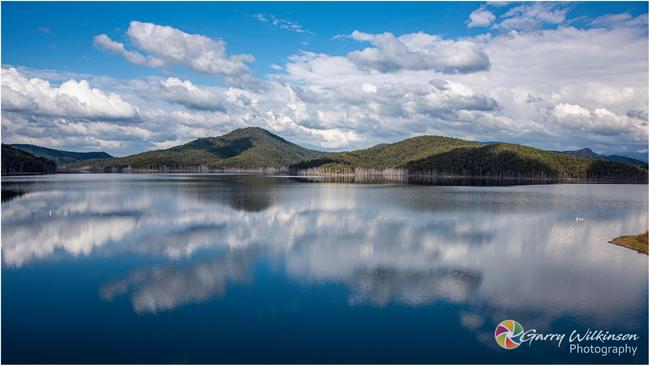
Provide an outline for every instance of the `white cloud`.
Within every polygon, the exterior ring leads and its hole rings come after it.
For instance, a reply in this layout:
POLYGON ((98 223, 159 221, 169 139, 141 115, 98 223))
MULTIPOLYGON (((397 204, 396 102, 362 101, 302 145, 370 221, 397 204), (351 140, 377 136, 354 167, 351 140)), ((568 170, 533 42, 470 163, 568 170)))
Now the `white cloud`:
POLYGON ((641 121, 626 114, 617 114, 605 108, 597 108, 590 110, 581 106, 563 103, 554 106, 553 113, 557 120, 567 127, 573 128, 582 133, 586 133, 597 134, 605 136, 620 135, 630 131, 634 131, 639 134, 647 133, 647 121, 641 121))
MULTIPOLYGON (((149 78, 128 81, 89 76, 82 78, 131 106, 138 106, 138 127, 125 125, 122 120, 110 121, 96 113, 96 131, 74 120, 72 113, 35 112, 34 100, 5 92, 4 70, 2 134, 10 142, 47 143, 52 146, 85 147, 107 146, 118 155, 156 148, 170 147, 200 137, 219 135, 239 127, 258 126, 266 128, 290 140, 313 148, 332 149, 350 149, 367 147, 382 142, 390 142, 420 134, 436 134, 472 139, 521 143, 554 150, 590 147, 599 152, 647 151, 648 55, 647 31, 637 17, 618 15, 583 29, 561 25, 553 28, 486 34, 469 39, 452 40, 425 33, 414 33, 401 35, 354 32, 350 38, 373 45, 344 54, 301 52, 291 56, 267 78, 221 87, 204 85, 177 77, 149 78)), ((530 11, 520 8, 501 20, 517 16, 558 22, 551 14, 565 8, 544 8, 551 16, 542 15, 542 10, 530 11)), ((58 85, 75 76, 37 69, 29 74, 58 85)), ((147 65, 154 57, 171 64, 170 58, 142 48, 131 37, 147 65)), ((172 28, 165 30, 166 37, 158 37, 158 26, 150 25, 151 35, 139 38, 185 38, 172 28)), ((128 50, 101 37, 102 46, 126 57, 128 50)), ((169 53, 188 54, 182 47, 171 44, 169 53)), ((57 102, 56 108, 63 108, 65 104, 57 102)), ((535 4, 515 5, 530 8, 535 4)))
POLYGON ((235 77, 248 74, 249 70, 246 64, 254 61, 254 57, 248 54, 227 56, 225 41, 213 39, 206 36, 197 34, 189 34, 172 27, 137 21, 131 21, 127 33, 130 41, 147 54, 143 55, 138 52, 126 50, 123 44, 112 40, 104 34, 99 35, 95 37, 95 43, 98 47, 123 56, 132 63, 147 65, 153 67, 162 67, 177 64, 184 65, 197 72, 219 75, 229 77, 235 77))
POLYGON ((580 118, 590 117, 590 111, 578 105, 574 105, 565 103, 559 103, 554 108, 554 113, 557 117, 561 119, 580 118))
MULTIPOLYGON (((587 209, 600 213, 578 226, 565 217, 577 208, 561 190, 542 195, 536 200, 557 208, 559 213, 508 205, 507 192, 494 192, 482 202, 467 201, 460 205, 447 195, 423 196, 386 194, 391 187, 379 187, 362 196, 351 190, 321 188, 318 200, 307 200, 286 191, 286 186, 260 188, 254 209, 226 195, 214 195, 208 201, 200 193, 210 182, 151 190, 136 185, 126 200, 122 189, 107 189, 89 193, 83 189, 31 193, 3 208, 5 230, 2 245, 2 264, 19 269, 36 261, 49 261, 66 255, 106 257, 132 255, 166 258, 168 262, 182 261, 176 270, 170 266, 137 268, 123 278, 112 280, 99 290, 103 298, 110 299, 121 294, 129 296, 136 311, 155 311, 207 300, 222 295, 229 284, 248 277, 257 257, 272 254, 284 262, 287 276, 308 283, 332 282, 347 286, 350 302, 383 305, 393 302, 417 307, 443 300, 481 305, 485 319, 464 313, 463 325, 474 327, 489 326, 501 311, 520 309, 537 318, 561 319, 577 310, 603 328, 629 318, 630 309, 648 300, 644 293, 636 289, 647 284, 647 260, 614 246, 599 245, 600 238, 619 232, 636 232, 648 226, 647 200, 596 189, 585 192, 587 209), (369 198, 386 201, 379 214, 363 208, 369 198), (573 278, 573 282, 550 282, 538 273, 557 273, 558 278, 573 278), (576 287, 594 289, 576 297, 576 287), (623 213, 611 209, 624 204, 630 209, 623 213), (614 286, 622 278, 635 286, 614 286), (484 207, 490 207, 500 215, 485 214, 484 207), (515 290, 523 296, 503 296, 515 290), (513 266, 503 267, 504 257, 513 266), (45 208, 53 215, 41 215, 45 208)), ((642 195, 643 187, 629 187, 642 195)))
POLYGON ((563 23, 566 19, 566 15, 569 10, 568 6, 562 3, 546 2, 531 2, 513 7, 500 16, 500 21, 493 26, 500 30, 533 30, 542 28, 546 24, 558 25, 563 23))
POLYGON ((370 83, 364 83, 362 86, 362 90, 367 93, 375 93, 377 92, 377 88, 374 84, 370 83))
POLYGON ((8 111, 19 111, 37 115, 56 116, 74 118, 93 118, 126 119, 135 118, 139 112, 136 108, 124 100, 117 94, 105 92, 99 89, 90 87, 88 80, 69 80, 58 86, 51 85, 48 81, 37 78, 27 78, 14 68, 2 68, 2 109, 8 111))
POLYGON ((337 128, 325 129, 303 128, 307 133, 315 137, 317 141, 321 141, 322 146, 326 148, 336 148, 342 146, 348 146, 362 139, 360 137, 355 131, 339 129, 337 128))
MULTIPOLYGON (((584 29, 561 27, 556 29, 499 35, 481 38, 481 47, 491 61, 492 67, 487 72, 470 74, 447 74, 434 70, 389 70, 380 74, 373 70, 367 72, 347 57, 308 53, 292 57, 286 67, 286 80, 298 82, 300 98, 308 104, 318 103, 320 112, 312 123, 354 129, 366 142, 391 140, 393 136, 406 136, 410 133, 432 133, 488 140, 500 140, 525 143, 552 149, 589 146, 602 151, 613 151, 623 144, 634 149, 643 149, 647 144, 647 121, 641 118, 647 110, 647 39, 636 28, 584 29), (570 122, 552 115, 555 105, 576 105, 588 111, 583 119, 570 122), (606 113, 595 113, 597 109, 611 111, 615 118, 606 113), (325 114, 323 106, 331 106, 331 112, 325 114), (607 119, 615 126, 605 129, 607 119), (372 141, 366 136, 376 136, 372 141)), ((358 32, 355 37, 360 40, 374 40, 374 36, 358 32)))
POLYGON ((307 29, 297 22, 285 19, 279 18, 273 15, 267 14, 258 14, 253 15, 252 17, 257 20, 261 22, 270 24, 276 27, 298 33, 314 34, 307 29))
POLYGON ((609 14, 598 17, 591 22, 591 26, 598 27, 607 27, 611 28, 616 27, 647 27, 648 23, 648 14, 642 14, 635 17, 630 14, 631 13, 625 13, 613 14, 609 14))
MULTIPOLYGON (((149 64, 148 60, 141 54, 135 51, 130 51, 126 50, 124 44, 112 40, 105 34, 101 34, 94 37, 94 43, 95 47, 120 55, 124 57, 130 62, 136 64, 144 65, 149 64)), ((160 64, 157 66, 161 66, 160 64)))
POLYGON ((488 27, 493 23, 496 18, 494 14, 490 11, 482 7, 471 13, 468 21, 467 22, 467 28, 480 27, 488 27))
POLYGON ((348 58, 340 56, 332 56, 325 54, 318 54, 310 52, 304 52, 301 54, 289 57, 289 62, 284 67, 286 71, 286 76, 290 77, 297 80, 306 79, 322 78, 323 81, 332 80, 337 77, 353 75, 360 72, 356 65, 348 58))
POLYGON ((161 98, 172 103, 177 103, 191 109, 221 111, 226 111, 226 95, 221 88, 198 87, 188 80, 183 80, 173 77, 162 80, 157 79, 144 82, 135 83, 145 98, 161 98))
POLYGON ((372 34, 355 31, 349 36, 354 40, 371 43, 374 47, 366 48, 362 50, 350 52, 347 56, 359 66, 376 70, 382 72, 389 72, 401 70, 434 70, 445 73, 464 73, 488 70, 490 63, 489 59, 476 43, 469 40, 446 40, 434 35, 421 32, 401 35, 397 37, 390 33, 372 34))

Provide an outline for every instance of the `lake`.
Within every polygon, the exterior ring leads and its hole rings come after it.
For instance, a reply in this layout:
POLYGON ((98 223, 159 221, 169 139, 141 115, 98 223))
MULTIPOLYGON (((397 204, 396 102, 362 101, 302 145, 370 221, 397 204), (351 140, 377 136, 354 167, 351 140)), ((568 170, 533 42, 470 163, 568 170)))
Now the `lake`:
POLYGON ((607 242, 614 237, 648 230, 648 185, 538 185, 499 187, 458 187, 381 183, 369 184, 312 182, 290 177, 170 174, 68 175, 2 177, 2 363, 543 363, 648 363, 648 256, 607 242), (640 340, 626 343, 637 348, 636 355, 569 353, 569 342, 535 341, 507 351, 496 344, 494 334, 498 322, 515 319, 527 330, 535 329, 538 333, 567 333, 591 330, 639 334, 640 340))

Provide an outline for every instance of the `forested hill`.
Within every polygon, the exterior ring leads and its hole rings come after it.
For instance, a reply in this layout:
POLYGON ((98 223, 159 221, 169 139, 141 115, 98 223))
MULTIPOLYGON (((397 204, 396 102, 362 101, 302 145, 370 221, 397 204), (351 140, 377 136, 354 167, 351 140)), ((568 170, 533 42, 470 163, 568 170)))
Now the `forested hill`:
POLYGON ((302 161, 321 157, 326 153, 307 149, 286 140, 261 128, 251 127, 235 130, 222 136, 197 139, 186 144, 163 150, 158 150, 117 158, 79 162, 67 166, 66 169, 83 169, 93 171, 101 170, 108 171, 122 171, 127 168, 133 170, 171 171, 204 168, 209 170, 226 169, 249 169, 284 168, 302 161))
POLYGON ((56 170, 56 162, 41 157, 37 157, 24 151, 17 149, 2 143, 1 148, 2 159, 1 157, 2 171, 2 175, 38 174, 43 174, 54 173, 56 170))
POLYGON ((486 176, 539 177, 630 181, 647 182, 648 172, 646 168, 611 161, 570 156, 520 145, 499 143, 492 145, 483 146, 476 148, 467 148, 455 149, 419 160, 407 163, 406 168, 410 171, 428 171, 433 170, 462 175, 486 176))
POLYGON ((346 169, 353 168, 376 169, 405 168, 407 163, 423 159, 458 148, 469 147, 481 147, 481 143, 453 138, 437 136, 420 136, 389 144, 381 144, 367 149, 331 154, 322 158, 303 162, 293 165, 291 169, 306 169, 319 167, 333 169, 346 169))
POLYGON ((20 150, 22 150, 38 157, 42 157, 53 161, 60 165, 68 164, 80 161, 92 159, 102 159, 111 158, 112 156, 105 152, 73 152, 54 149, 28 144, 12 144, 11 146, 20 150))
POLYGON ((67 165, 64 169, 70 171, 196 171, 278 169, 300 174, 357 174, 364 170, 379 171, 389 169, 399 170, 400 174, 419 175, 443 174, 460 176, 515 177, 593 179, 620 181, 647 182, 647 167, 629 165, 609 160, 588 158, 512 144, 496 143, 487 145, 478 142, 439 136, 420 136, 389 144, 382 144, 366 149, 336 153, 326 153, 307 149, 288 141, 261 128, 243 128, 218 137, 201 138, 169 149, 152 151, 120 158, 82 161, 67 165))
POLYGON ((300 172, 328 174, 358 172, 362 169, 397 169, 404 170, 412 175, 447 175, 481 177, 562 178, 647 182, 648 172, 646 167, 634 166, 613 161, 580 157, 513 144, 497 143, 487 145, 476 142, 436 136, 420 136, 395 143, 382 145, 368 149, 339 153, 293 165, 291 169, 295 172, 300 172))

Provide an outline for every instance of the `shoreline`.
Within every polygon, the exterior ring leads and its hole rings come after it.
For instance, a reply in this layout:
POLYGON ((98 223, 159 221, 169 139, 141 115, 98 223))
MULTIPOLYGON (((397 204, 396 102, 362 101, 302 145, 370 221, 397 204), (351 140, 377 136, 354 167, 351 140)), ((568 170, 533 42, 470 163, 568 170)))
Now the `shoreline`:
POLYGON ((619 246, 631 249, 644 254, 648 255, 648 231, 644 231, 646 232, 636 235, 625 235, 617 237, 609 241, 609 243, 619 246))
POLYGON ((285 169, 269 168, 261 169, 127 169, 112 169, 108 171, 73 170, 63 170, 52 173, 33 173, 3 174, 2 177, 12 177, 59 174, 63 175, 74 174, 82 175, 105 174, 211 174, 236 175, 267 176, 282 176, 292 178, 300 178, 309 181, 334 182, 388 182, 438 185, 442 183, 449 185, 505 185, 572 184, 640 184, 647 185, 649 181, 643 181, 628 179, 598 179, 559 177, 491 175, 460 175, 440 173, 411 173, 397 169, 375 170, 370 170, 359 173, 352 172, 346 173, 306 171, 302 170, 296 171, 285 169))

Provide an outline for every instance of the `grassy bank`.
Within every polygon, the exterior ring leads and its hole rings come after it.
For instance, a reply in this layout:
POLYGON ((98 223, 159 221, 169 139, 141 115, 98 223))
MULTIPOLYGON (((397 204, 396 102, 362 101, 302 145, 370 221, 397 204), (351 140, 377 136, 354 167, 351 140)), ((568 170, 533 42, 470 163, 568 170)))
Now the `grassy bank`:
POLYGON ((648 230, 646 232, 638 235, 620 236, 611 240, 610 243, 632 249, 636 250, 642 253, 648 254, 648 230))

